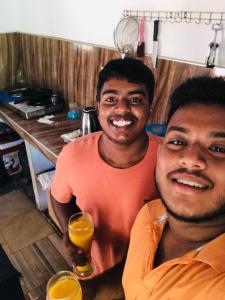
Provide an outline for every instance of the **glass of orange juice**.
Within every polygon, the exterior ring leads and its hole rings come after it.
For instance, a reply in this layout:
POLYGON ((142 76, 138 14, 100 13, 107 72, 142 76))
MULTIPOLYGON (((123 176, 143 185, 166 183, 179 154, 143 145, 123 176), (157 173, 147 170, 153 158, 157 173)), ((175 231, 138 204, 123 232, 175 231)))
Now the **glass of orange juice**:
MULTIPOLYGON (((92 216, 88 213, 84 212, 80 212, 75 214, 70 217, 68 225, 68 229, 69 237, 72 243, 86 252, 90 256, 90 253, 92 242, 94 231, 94 226, 92 216)), ((76 265, 74 268, 75 273, 80 277, 84 277, 88 276, 93 272, 93 268, 91 262, 91 257, 90 261, 84 265, 76 265)))
POLYGON ((49 280, 47 284, 47 299, 45 300, 82 300, 82 292, 80 284, 74 273, 73 273, 69 271, 60 271, 52 276, 49 280))

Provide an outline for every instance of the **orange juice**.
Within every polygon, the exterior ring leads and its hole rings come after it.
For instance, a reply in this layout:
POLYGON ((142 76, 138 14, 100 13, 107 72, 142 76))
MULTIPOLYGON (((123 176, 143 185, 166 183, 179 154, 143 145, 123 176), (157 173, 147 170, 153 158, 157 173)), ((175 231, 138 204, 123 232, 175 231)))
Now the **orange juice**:
POLYGON ((88 253, 89 253, 91 246, 94 230, 92 222, 89 220, 84 219, 83 221, 82 219, 77 221, 76 220, 69 225, 69 237, 73 244, 81 248, 87 252, 88 253))
MULTIPOLYGON (((89 254, 90 252, 93 237, 94 231, 94 226, 92 218, 90 214, 84 212, 80 212, 71 216, 69 220, 68 230, 69 236, 70 239, 73 244, 82 249, 87 253, 89 254)), ((78 275, 83 277, 88 276, 92 273, 93 269, 91 263, 91 258, 90 260, 87 264, 83 265, 76 265, 74 270, 77 274, 78 275)))
POLYGON ((50 300, 58 300, 56 299, 65 300, 82 300, 82 293, 80 285, 74 274, 68 271, 61 271, 52 276, 48 283, 47 290, 47 299, 50 300))

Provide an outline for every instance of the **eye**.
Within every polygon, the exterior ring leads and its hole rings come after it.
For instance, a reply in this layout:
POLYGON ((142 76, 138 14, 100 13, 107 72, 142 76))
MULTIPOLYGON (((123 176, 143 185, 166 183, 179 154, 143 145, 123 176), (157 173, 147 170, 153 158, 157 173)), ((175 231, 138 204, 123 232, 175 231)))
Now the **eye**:
POLYGON ((213 152, 225 154, 225 146, 221 145, 216 145, 209 147, 209 150, 213 151, 213 152))
POLYGON ((134 97, 130 99, 129 98, 129 102, 133 104, 139 104, 143 103, 143 99, 138 97, 134 97))
POLYGON ((179 145, 183 145, 187 144, 183 141, 179 140, 171 140, 167 143, 171 145, 176 145, 181 146, 179 145))
POLYGON ((117 103, 117 99, 114 97, 108 97, 104 99, 104 102, 111 104, 115 103, 116 101, 117 103))
POLYGON ((187 145, 188 144, 184 141, 179 139, 171 139, 173 140, 169 140, 167 143, 168 148, 176 150, 178 149, 178 150, 183 147, 187 145))

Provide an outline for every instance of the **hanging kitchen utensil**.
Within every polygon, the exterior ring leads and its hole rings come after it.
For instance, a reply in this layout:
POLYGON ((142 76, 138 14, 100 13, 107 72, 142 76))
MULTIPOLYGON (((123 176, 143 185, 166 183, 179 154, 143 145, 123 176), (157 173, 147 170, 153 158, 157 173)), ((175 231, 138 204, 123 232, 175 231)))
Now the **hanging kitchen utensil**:
POLYGON ((158 32, 159 24, 159 20, 154 20, 153 37, 153 41, 152 58, 152 62, 153 68, 156 68, 157 57, 158 53, 158 32))
POLYGON ((216 52, 219 46, 219 43, 217 43, 217 35, 218 31, 223 29, 223 25, 221 24, 213 24, 212 26, 212 30, 214 30, 214 37, 213 41, 209 44, 209 53, 207 57, 206 63, 206 67, 209 68, 214 68, 215 64, 216 52))
POLYGON ((145 53, 145 49, 144 34, 145 21, 145 17, 142 17, 140 24, 140 35, 138 43, 137 52, 137 57, 144 57, 145 53))
POLYGON ((128 16, 124 18, 117 24, 113 34, 114 38, 114 43, 117 48, 121 54, 122 58, 129 56, 135 56, 135 50, 137 46, 137 44, 139 33, 139 25, 138 21, 135 17, 131 16, 128 16))

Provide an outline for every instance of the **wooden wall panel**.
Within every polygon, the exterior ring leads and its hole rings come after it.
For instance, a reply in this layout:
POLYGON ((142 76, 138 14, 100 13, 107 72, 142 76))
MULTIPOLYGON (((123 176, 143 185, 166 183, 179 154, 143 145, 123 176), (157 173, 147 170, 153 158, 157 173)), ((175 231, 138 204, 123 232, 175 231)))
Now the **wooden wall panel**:
MULTIPOLYGON (((31 86, 48 87, 61 94, 64 98, 68 107, 79 106, 94 106, 96 103, 95 99, 97 79, 99 71, 104 64, 111 59, 120 57, 118 51, 88 44, 84 44, 72 41, 36 35, 18 33, 0 34, 0 77, 0 87, 14 86, 16 78, 16 69, 19 65, 23 72, 26 83, 31 86)), ((155 95, 150 120, 155 123, 161 123, 165 121, 168 109, 168 98, 175 87, 188 77, 200 75, 213 75, 213 71, 204 67, 162 59, 158 59, 157 69, 153 70, 156 81, 155 95)), ((145 57, 144 62, 152 69, 150 57, 145 57)))
POLYGON ((151 117, 151 121, 154 123, 163 123, 166 119, 168 111, 168 101, 170 96, 175 88, 179 85, 185 80, 191 77, 196 76, 202 76, 206 75, 213 76, 214 74, 214 70, 199 66, 186 63, 171 61, 163 59, 159 59, 158 62, 157 68, 155 72, 156 83, 155 92, 155 96, 153 102, 151 117))
POLYGON ((24 67, 25 75, 28 84, 32 86, 40 86, 52 88, 56 92, 60 92, 70 107, 74 106, 86 106, 95 104, 95 91, 98 73, 103 65, 109 60, 120 56, 117 51, 79 43, 57 39, 25 34, 20 34, 20 41, 22 57, 22 63, 24 67))
POLYGON ((16 71, 18 67, 19 59, 19 45, 18 34, 16 33, 4 33, 0 34, 0 90, 9 87, 14 86, 16 83, 16 71))

